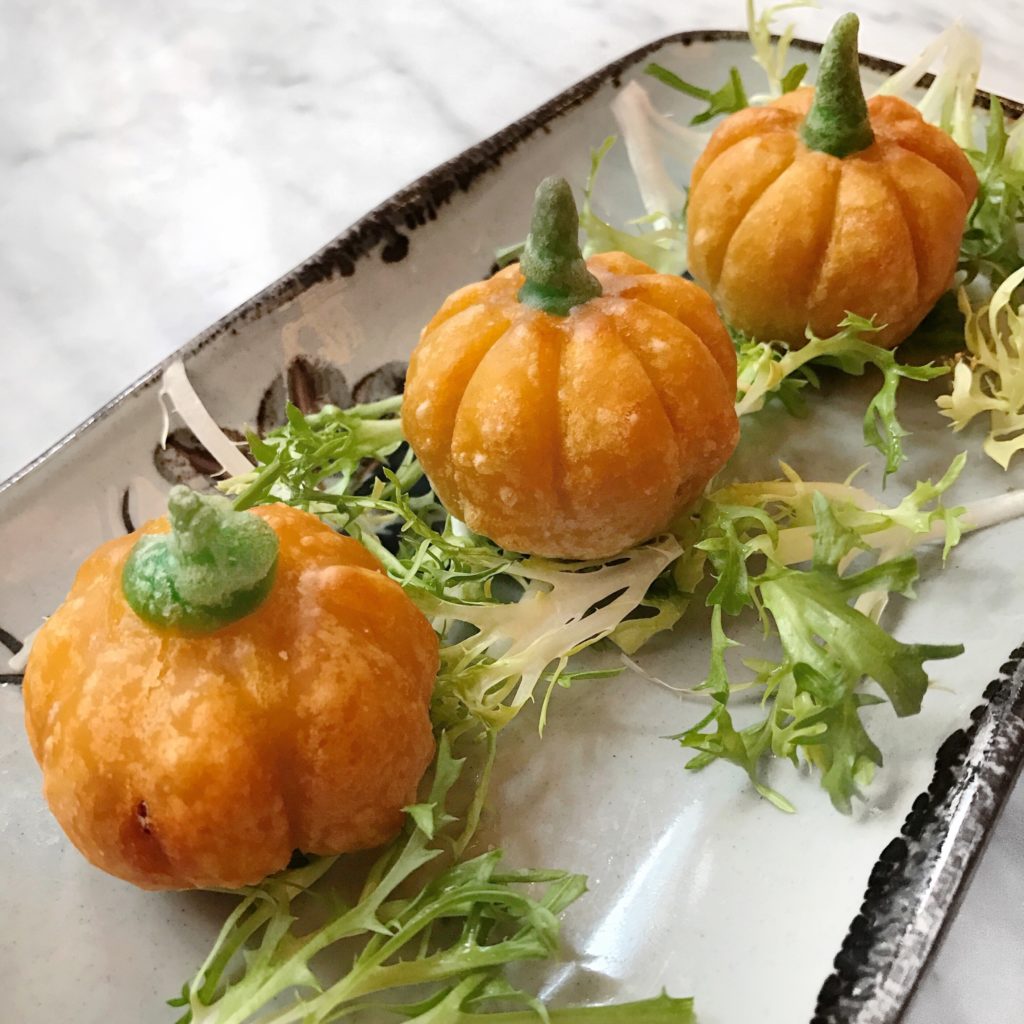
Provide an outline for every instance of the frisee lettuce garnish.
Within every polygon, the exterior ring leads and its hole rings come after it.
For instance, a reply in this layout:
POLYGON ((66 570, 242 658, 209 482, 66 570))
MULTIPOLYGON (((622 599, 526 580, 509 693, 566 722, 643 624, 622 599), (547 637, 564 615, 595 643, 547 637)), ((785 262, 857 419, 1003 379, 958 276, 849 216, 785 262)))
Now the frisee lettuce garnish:
POLYGON ((883 755, 866 733, 860 710, 885 699, 862 688, 864 679, 875 680, 899 717, 918 712, 928 684, 924 661, 954 657, 963 652, 962 645, 905 644, 888 635, 875 621, 889 593, 911 596, 918 569, 911 551, 916 541, 934 540, 938 525, 948 549, 959 540, 962 509, 945 509, 938 500, 963 468, 960 457, 938 484, 922 483, 895 508, 873 508, 865 493, 847 484, 808 484, 791 473, 788 482, 736 485, 711 494, 702 511, 700 548, 707 556, 714 583, 706 602, 713 608, 711 662, 708 676, 701 687, 713 700, 713 708, 700 722, 674 737, 683 747, 698 751, 686 766, 697 771, 719 759, 744 769, 759 792, 782 810, 794 810, 787 799, 767 786, 762 775, 766 755, 811 765, 838 810, 849 813, 852 799, 869 782, 883 755), (722 618, 753 611, 782 647, 779 658, 747 660, 752 677, 737 685, 731 680, 724 656, 731 645, 722 618), (729 701, 737 686, 760 693, 764 719, 744 728, 735 727, 729 701))
POLYGON ((657 634, 671 630, 684 616, 706 576, 706 554, 696 545, 701 538, 701 521, 695 515, 683 515, 673 525, 673 533, 683 552, 651 585, 637 609, 623 620, 610 635, 610 640, 627 656, 636 653, 657 634))
POLYGON ((981 48, 979 40, 959 22, 955 22, 940 33, 908 64, 883 80, 874 94, 895 96, 910 102, 912 93, 925 73, 931 70, 937 72, 918 103, 918 107, 923 117, 948 132, 962 148, 969 148, 974 142, 975 92, 981 67, 981 48))
POLYGON ((704 124, 717 117, 734 113, 751 105, 763 104, 797 88, 802 84, 808 70, 806 62, 787 67, 796 25, 789 23, 776 38, 774 32, 775 21, 781 12, 795 8, 818 8, 816 0, 793 0, 768 6, 759 14, 752 0, 747 1, 747 30, 754 52, 752 59, 761 67, 767 78, 767 92, 749 97, 740 70, 731 66, 726 82, 716 90, 702 87, 683 79, 672 70, 656 62, 649 63, 644 69, 644 73, 677 91, 706 103, 708 107, 691 118, 690 125, 704 124))
POLYGON ((395 452, 404 441, 400 421, 396 418, 401 405, 400 396, 344 410, 329 405, 318 412, 305 415, 289 402, 286 408, 287 424, 262 439, 251 432, 246 435, 249 447, 258 464, 256 468, 232 477, 222 489, 235 496, 235 509, 243 510, 262 503, 284 500, 306 511, 316 511, 313 506, 324 500, 324 495, 347 495, 366 469, 366 460, 383 460, 395 452))
POLYGON ((981 275, 993 286, 998 285, 1020 267, 1024 261, 1021 245, 1021 226, 1024 222, 1024 138, 1021 121, 1008 132, 1002 105, 997 97, 992 96, 983 151, 968 145, 966 151, 978 176, 979 193, 969 213, 961 248, 959 267, 968 283, 981 275))
POLYGON ((539 723, 543 729, 548 699, 555 685, 562 681, 569 659, 614 632, 630 612, 644 602, 654 580, 682 551, 674 537, 664 537, 635 548, 608 562, 560 563, 533 557, 509 564, 504 574, 522 588, 522 596, 515 604, 489 602, 472 604, 420 597, 412 590, 406 591, 447 635, 468 623, 479 631, 466 638, 441 646, 442 665, 436 689, 434 718, 455 725, 465 714, 498 729, 509 722, 533 697, 542 680, 548 684, 539 723))
POLYGON ((643 72, 673 89, 707 103, 707 109, 693 116, 690 121, 691 125, 703 124, 721 115, 733 113, 745 108, 750 104, 739 72, 735 67, 730 68, 729 77, 725 85, 715 91, 695 85, 682 79, 674 72, 655 62, 650 62, 643 72))
POLYGON ((795 89, 801 84, 808 69, 806 64, 799 63, 787 68, 789 52, 795 32, 795 25, 789 22, 776 37, 774 30, 776 19, 784 11, 802 8, 816 9, 820 6, 817 0, 788 0, 767 6, 758 14, 754 0, 747 0, 746 9, 747 31, 754 51, 753 59, 765 73, 768 86, 768 94, 752 96, 751 104, 767 102, 795 89))
POLYGON ((960 308, 966 319, 965 334, 968 350, 954 364, 951 394, 939 396, 937 403, 941 414, 949 418, 955 431, 961 431, 979 415, 988 417, 988 430, 983 446, 984 452, 1006 470, 1015 454, 1024 449, 1024 310, 1013 302, 1014 293, 1024 280, 1024 266, 1006 278, 987 303, 974 306, 965 288, 959 292, 960 308))
POLYGON ((886 475, 895 472, 906 458, 901 441, 907 434, 896 416, 896 397, 900 379, 927 381, 950 372, 948 366, 934 365, 913 366, 900 363, 893 352, 871 343, 868 337, 880 328, 870 320, 849 313, 840 324, 836 335, 820 339, 808 330, 806 344, 798 349, 789 349, 781 343, 760 341, 742 337, 738 339, 738 384, 737 413, 742 416, 758 411, 772 395, 777 396, 791 413, 800 414, 803 409, 802 389, 808 385, 817 386, 818 379, 813 366, 831 366, 853 376, 863 375, 869 365, 882 373, 882 385, 867 407, 863 422, 864 442, 884 455, 886 475))
POLYGON ((378 856, 355 900, 324 902, 313 888, 339 858, 321 858, 241 891, 241 900, 226 922, 206 960, 170 1005, 186 1008, 178 1024, 243 1024, 258 1019, 261 1024, 327 1024, 365 1010, 433 1024, 524 1024, 546 1020, 568 1024, 599 1024, 610 1019, 648 1024, 693 1024, 692 1000, 666 996, 617 1006, 547 1010, 536 998, 512 985, 503 972, 510 963, 548 958, 558 949, 559 915, 587 890, 584 877, 562 871, 505 869, 498 849, 462 861, 451 859, 452 827, 459 821, 449 808, 451 792, 464 766, 453 755, 446 735, 441 736, 427 800, 409 808, 403 833, 378 856), (314 959, 342 943, 359 945, 348 970, 335 981, 315 967, 314 959), (319 923, 305 931, 300 922, 304 902, 318 905, 319 923), (433 865, 435 870, 425 883, 409 888, 404 884, 433 865), (234 979, 230 972, 244 949, 244 973, 234 979), (274 1003, 287 992, 303 998, 274 1003))
MULTIPOLYGON (((916 575, 915 545, 942 535, 948 548, 960 538, 960 509, 946 509, 937 501, 961 471, 961 458, 937 484, 921 484, 896 507, 882 508, 870 495, 848 483, 805 483, 790 472, 786 481, 732 485, 706 498, 700 515, 681 518, 672 537, 655 540, 606 563, 559 563, 509 554, 451 522, 432 494, 412 453, 401 454, 398 422, 381 418, 380 404, 303 417, 296 411, 254 451, 262 465, 226 486, 250 501, 282 498, 311 510, 363 541, 432 620, 442 639, 442 663, 431 716, 454 737, 485 735, 491 740, 543 688, 541 725, 554 687, 579 677, 568 667, 572 656, 608 636, 628 655, 677 622, 709 573, 714 582, 707 601, 731 617, 753 608, 783 645, 782 660, 756 662, 754 678, 741 685, 762 687, 770 712, 758 730, 735 730, 716 664, 705 687, 715 702, 710 716, 678 738, 699 751, 692 768, 720 758, 742 765, 763 793, 780 806, 789 806, 760 779, 765 755, 802 759, 817 767, 837 807, 845 810, 882 756, 863 735, 857 710, 875 699, 859 689, 864 674, 890 686, 889 699, 900 714, 916 712, 926 684, 925 659, 953 656, 960 648, 902 645, 876 624, 890 593, 907 594, 916 575), (369 428, 384 448, 376 455, 382 465, 372 483, 361 482, 371 447, 369 428), (844 574, 857 552, 873 564, 859 573, 844 574), (839 644, 836 655, 815 629, 839 644)), ((740 413, 755 411, 815 360, 829 359, 851 372, 878 365, 887 380, 867 415, 893 417, 892 396, 900 376, 934 375, 935 368, 901 367, 891 353, 862 340, 873 324, 853 317, 834 339, 811 339, 804 349, 785 352, 758 344, 756 357, 741 361, 740 413)), ((724 659, 725 631, 720 619, 712 657, 724 659)), ((475 822, 484 791, 467 819, 475 822)), ((888 430, 897 445, 899 430, 888 430)))
POLYGON ((818 8, 816 0, 793 0, 768 6, 758 14, 753 0, 747 0, 747 31, 754 50, 753 59, 763 70, 767 79, 768 92, 749 97, 740 72, 736 67, 730 67, 727 81, 717 90, 701 87, 685 80, 663 65, 651 61, 645 68, 644 73, 683 94, 705 102, 708 107, 691 118, 690 125, 703 124, 719 116, 731 114, 750 106, 767 102, 801 86, 808 69, 807 63, 799 63, 787 68, 789 53, 796 26, 790 22, 776 38, 773 31, 776 18, 783 11, 799 7, 818 8))

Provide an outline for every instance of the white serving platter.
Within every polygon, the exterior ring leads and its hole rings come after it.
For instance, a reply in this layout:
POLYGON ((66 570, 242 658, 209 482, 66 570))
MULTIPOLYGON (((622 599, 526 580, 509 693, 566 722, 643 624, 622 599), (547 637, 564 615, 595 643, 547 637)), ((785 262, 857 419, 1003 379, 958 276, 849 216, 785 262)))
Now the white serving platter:
MULTIPOLYGON (((565 915, 565 959, 535 974, 551 1003, 612 1001, 669 992, 695 996, 702 1024, 891 1021, 897 1019, 1018 769, 1024 746, 1020 670, 1012 653, 1024 636, 1024 596, 1015 585, 1022 565, 1006 553, 1024 550, 1024 521, 968 537, 943 570, 937 556, 924 558, 919 601, 892 607, 888 623, 903 640, 965 643, 961 659, 931 664, 934 682, 921 715, 897 722, 887 705, 871 712, 871 729, 887 761, 866 802, 849 818, 836 813, 815 780, 782 766, 773 780, 799 808, 788 817, 755 796, 741 772, 719 764, 696 776, 683 770, 687 755, 664 737, 699 719, 702 707, 633 673, 556 693, 543 740, 529 708, 504 735, 481 842, 502 846, 512 864, 563 867, 589 875, 591 893, 565 915)), ((608 101, 653 58, 701 85, 715 87, 750 54, 745 36, 711 32, 670 38, 630 55, 402 191, 304 264, 187 345, 180 354, 198 393, 219 424, 236 429, 257 423, 266 389, 300 356, 338 367, 357 398, 394 383, 393 363, 406 360, 423 324, 450 290, 487 274, 495 247, 523 237, 535 183, 553 172, 581 185, 592 148, 615 130, 608 101)), ((209 894, 146 894, 92 869, 64 839, 41 799, 39 773, 24 737, 20 693, 14 679, 0 690, 0 966, 2 1020, 94 1023, 173 1020, 163 1002, 196 969, 231 903, 209 894)), ((96 545, 161 510, 169 463, 154 458, 162 428, 158 368, 0 489, 0 641, 16 648, 64 596, 79 562, 96 545)), ((862 486, 881 495, 881 460, 863 446, 859 424, 873 381, 829 380, 802 422, 768 409, 751 422, 726 476, 751 480, 775 477, 780 457, 809 479, 839 479, 866 462, 862 486)), ((952 497, 961 501, 1006 490, 1003 472, 983 459, 978 436, 954 437, 934 409, 935 385, 905 385, 899 401, 912 456, 884 493, 895 500, 918 479, 938 477, 964 445, 974 453, 952 497)), ((678 686, 698 683, 708 667, 707 619, 699 611, 638 658, 646 671, 678 686)), ((643 212, 623 152, 612 152, 601 172, 600 204, 619 223, 643 212)), ((659 108, 689 119, 694 103, 648 80, 659 108)), ((864 62, 868 84, 881 62, 864 62)), ((754 630, 736 637, 757 644, 754 630)))

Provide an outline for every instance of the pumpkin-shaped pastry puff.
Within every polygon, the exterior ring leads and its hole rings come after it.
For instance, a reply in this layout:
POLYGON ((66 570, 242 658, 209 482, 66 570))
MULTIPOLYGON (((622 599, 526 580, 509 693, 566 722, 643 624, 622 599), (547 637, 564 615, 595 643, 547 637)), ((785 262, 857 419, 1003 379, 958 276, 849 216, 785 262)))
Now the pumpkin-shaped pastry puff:
POLYGON ((538 187, 530 232, 521 262, 452 294, 425 328, 409 365, 402 415, 406 435, 444 506, 474 530, 510 550, 553 557, 580 559, 609 557, 664 530, 680 510, 697 498, 734 449, 739 434, 735 412, 736 364, 732 342, 706 293, 688 280, 660 274, 625 253, 604 253, 584 262, 578 246, 579 219, 571 191, 565 180, 550 177, 538 187))
POLYGON ((438 640, 425 618, 361 545, 332 531, 312 515, 279 504, 234 513, 224 500, 173 489, 168 517, 100 547, 82 564, 68 598, 43 627, 33 645, 23 685, 27 732, 44 777, 44 793, 56 818, 74 844, 95 866, 147 889, 231 887, 254 883, 287 865, 294 850, 330 854, 376 846, 396 834, 434 749, 428 706, 438 662, 438 640))
POLYGON ((693 170, 687 215, 689 262, 694 276, 713 294, 728 324, 758 338, 802 345, 807 326, 819 337, 832 334, 848 311, 886 325, 870 340, 890 348, 909 335, 952 282, 967 214, 978 190, 977 177, 963 152, 946 133, 924 121, 917 109, 897 97, 877 96, 865 103, 857 56, 858 19, 852 14, 839 18, 823 49, 817 88, 796 90, 763 107, 747 109, 732 115, 716 130, 693 170))

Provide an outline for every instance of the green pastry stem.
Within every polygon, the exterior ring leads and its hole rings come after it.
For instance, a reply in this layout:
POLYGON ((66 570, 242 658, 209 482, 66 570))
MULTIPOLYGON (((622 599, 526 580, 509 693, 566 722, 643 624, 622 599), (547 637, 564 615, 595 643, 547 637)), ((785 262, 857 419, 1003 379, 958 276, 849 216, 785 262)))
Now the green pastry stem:
POLYGON ((579 246, 579 217, 570 186, 563 178, 550 177, 543 180, 536 190, 530 230, 519 264, 525 280, 518 294, 519 301, 556 316, 566 316, 572 308, 600 295, 602 291, 599 281, 588 271, 579 246))
POLYGON ((808 148, 842 158, 861 151, 871 145, 874 139, 860 77, 858 54, 858 39, 859 19, 855 14, 850 13, 839 17, 823 47, 814 98, 801 130, 802 140, 808 148))
POLYGON ((157 627, 192 633, 209 633, 249 614, 259 606, 271 590, 276 569, 279 543, 276 533, 267 522, 249 513, 233 511, 229 502, 221 497, 200 495, 181 485, 170 491, 168 505, 169 533, 142 536, 133 548, 122 571, 122 588, 127 602, 140 618, 157 627))

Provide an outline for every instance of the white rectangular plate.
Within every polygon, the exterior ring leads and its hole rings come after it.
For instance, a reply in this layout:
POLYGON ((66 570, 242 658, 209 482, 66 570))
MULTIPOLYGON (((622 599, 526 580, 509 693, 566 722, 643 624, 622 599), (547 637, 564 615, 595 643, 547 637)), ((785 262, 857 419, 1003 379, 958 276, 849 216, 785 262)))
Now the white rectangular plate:
MULTIPOLYGON (((739 771, 719 764, 696 776, 684 771, 685 754, 665 738, 700 717, 700 706, 633 674, 557 692, 543 741, 529 709, 504 736, 482 840, 504 847, 512 864, 562 867, 589 874, 591 893, 565 915, 566 958, 537 977, 544 994, 556 1002, 600 1002, 669 993, 695 996, 702 1024, 892 1021, 903 1006, 1017 770, 1024 743, 1020 670, 1010 653, 1021 639, 1018 564, 1005 553, 1024 550, 1024 521, 967 538, 943 572, 936 557, 924 558, 920 601, 893 609, 889 623, 904 640, 966 643, 964 657, 932 665, 935 683, 920 715, 897 723, 888 705, 868 712, 886 763, 865 804, 850 818, 837 815, 815 781, 782 766, 773 779, 800 809, 788 817, 756 797, 739 771)), ((734 33, 693 33, 659 42, 610 66, 395 196, 303 265, 187 345, 181 354, 197 391, 220 424, 237 429, 274 415, 268 389, 300 356, 336 366, 334 400, 368 398, 395 386, 394 362, 406 360, 422 325, 449 291, 488 272, 494 248, 524 236, 531 194, 539 178, 556 172, 582 184, 592 148, 615 130, 608 101, 651 57, 704 86, 720 85, 729 67, 749 61, 749 43, 734 33)), ((67 843, 46 810, 22 725, 17 680, 0 690, 0 959, 4 976, 3 1019, 23 1021, 159 1021, 162 1003, 196 967, 227 913, 226 898, 200 894, 146 895, 91 868, 67 843)), ((157 369, 0 490, 0 641, 14 648, 64 596, 79 562, 98 543, 160 511, 170 475, 189 464, 184 456, 154 458, 161 432, 157 369)), ((863 462, 869 465, 861 484, 881 494, 881 461, 862 447, 860 420, 872 382, 828 379, 805 422, 768 410, 746 425, 744 441, 726 474, 750 480, 775 476, 780 457, 809 479, 841 479, 863 462)), ((933 407, 937 386, 905 385, 900 399, 912 457, 885 492, 896 499, 917 479, 939 477, 963 442, 975 452, 953 498, 993 495, 1006 487, 1002 472, 981 458, 977 436, 953 437, 933 407)), ((660 640, 639 657, 646 670, 678 686, 702 680, 709 656, 705 617, 697 610, 672 637, 660 640)), ((642 212, 623 154, 614 150, 601 172, 600 203, 617 223, 642 212)), ((659 107, 689 119, 692 102, 649 81, 659 107)), ((813 67, 817 48, 800 43, 813 67)))

